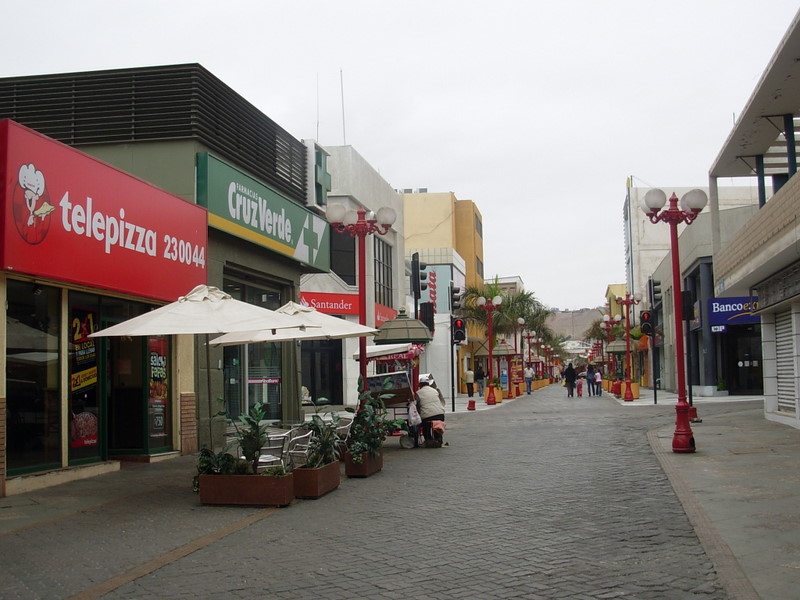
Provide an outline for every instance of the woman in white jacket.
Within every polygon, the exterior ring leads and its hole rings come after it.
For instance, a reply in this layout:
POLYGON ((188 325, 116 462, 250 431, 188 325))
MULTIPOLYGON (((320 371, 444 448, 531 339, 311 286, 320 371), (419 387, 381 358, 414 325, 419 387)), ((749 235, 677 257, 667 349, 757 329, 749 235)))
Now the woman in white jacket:
POLYGON ((426 380, 419 381, 419 388, 417 392, 417 397, 419 405, 419 412, 422 419, 423 434, 425 438, 427 447, 441 447, 443 439, 443 435, 432 430, 432 421, 444 421, 445 402, 441 393, 438 389, 431 387, 430 383, 426 380))

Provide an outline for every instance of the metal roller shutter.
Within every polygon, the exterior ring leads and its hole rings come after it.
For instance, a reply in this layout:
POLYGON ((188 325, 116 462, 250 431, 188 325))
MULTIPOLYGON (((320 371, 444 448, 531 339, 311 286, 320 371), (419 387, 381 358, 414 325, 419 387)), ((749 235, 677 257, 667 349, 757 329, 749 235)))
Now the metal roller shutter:
POLYGON ((792 319, 791 311, 777 313, 775 317, 776 337, 777 381, 778 410, 796 416, 797 408, 797 397, 795 379, 792 319))

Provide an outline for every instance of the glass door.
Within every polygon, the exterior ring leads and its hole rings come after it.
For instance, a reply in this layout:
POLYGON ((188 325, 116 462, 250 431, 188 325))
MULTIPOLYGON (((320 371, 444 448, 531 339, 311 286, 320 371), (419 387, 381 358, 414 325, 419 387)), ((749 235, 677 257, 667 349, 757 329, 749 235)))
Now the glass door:
POLYGON ((148 382, 147 405, 147 449, 149 453, 171 450, 171 425, 169 399, 170 347, 168 336, 154 336, 147 339, 147 370, 148 382))
POLYGON ((111 337, 106 339, 105 372, 105 399, 108 417, 108 449, 110 455, 131 454, 141 454, 145 452, 145 428, 146 424, 143 357, 145 353, 146 338, 138 337, 111 337))

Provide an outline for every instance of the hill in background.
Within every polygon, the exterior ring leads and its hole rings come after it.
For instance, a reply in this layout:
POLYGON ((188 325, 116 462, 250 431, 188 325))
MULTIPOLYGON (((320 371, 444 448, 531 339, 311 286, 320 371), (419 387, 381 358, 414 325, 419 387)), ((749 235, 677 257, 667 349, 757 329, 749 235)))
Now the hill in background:
POLYGON ((557 336, 562 336, 567 339, 582 340, 584 332, 589 329, 593 322, 602 317, 603 307, 589 308, 572 311, 560 311, 556 312, 547 320, 547 324, 557 336))

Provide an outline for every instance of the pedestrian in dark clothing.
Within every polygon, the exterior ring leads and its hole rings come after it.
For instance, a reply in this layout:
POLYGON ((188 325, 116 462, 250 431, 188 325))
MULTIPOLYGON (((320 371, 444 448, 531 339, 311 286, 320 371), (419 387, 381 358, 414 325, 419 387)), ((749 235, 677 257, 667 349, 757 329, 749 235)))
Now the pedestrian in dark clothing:
POLYGON ((596 394, 595 381, 595 369, 593 364, 589 364, 587 368, 586 375, 586 381, 588 393, 590 397, 596 394))
POLYGON ((478 365, 475 371, 474 376, 475 381, 478 386, 479 397, 484 395, 485 374, 481 365, 478 365))
POLYGON ((563 376, 564 380, 565 380, 568 393, 568 397, 574 397, 575 386, 577 375, 572 363, 570 362, 565 370, 564 369, 563 376))

